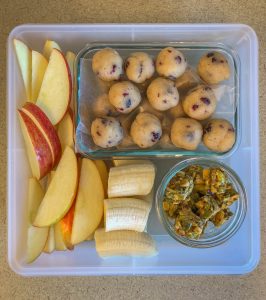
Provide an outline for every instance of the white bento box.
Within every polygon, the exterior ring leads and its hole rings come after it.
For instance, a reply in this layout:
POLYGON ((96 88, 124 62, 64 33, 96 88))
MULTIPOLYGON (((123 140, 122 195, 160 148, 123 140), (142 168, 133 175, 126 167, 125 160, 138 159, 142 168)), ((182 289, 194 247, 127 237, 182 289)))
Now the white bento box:
MULTIPOLYGON (((256 34, 249 26, 237 24, 100 24, 86 24, 40 25, 30 24, 16 27, 9 35, 8 46, 7 115, 8 127, 8 259, 10 267, 17 273, 26 276, 55 275, 128 275, 191 274, 241 274, 250 272, 257 266, 260 256, 259 171, 258 63, 258 44, 256 34), (138 42, 171 42, 175 41, 222 44, 236 52, 240 60, 241 69, 239 78, 240 88, 242 138, 238 150, 222 161, 227 164, 239 174, 247 190, 248 200, 247 214, 244 222, 237 234, 224 244, 213 248, 203 249, 189 248, 178 243, 169 236, 163 228, 159 221, 154 207, 151 214, 147 230, 155 239, 159 252, 158 256, 149 258, 132 258, 128 257, 120 258, 102 259, 97 255, 93 241, 83 243, 75 247, 75 251, 56 252, 50 254, 42 254, 34 263, 27 265, 25 261, 26 243, 26 207, 27 179, 30 173, 18 122, 16 111, 24 102, 26 98, 13 47, 13 38, 19 38, 32 48, 41 51, 45 40, 49 39, 56 40, 64 51, 70 50, 76 53, 90 42, 127 42, 131 43, 138 42)), ((177 159, 167 160, 155 160, 159 173, 155 184, 155 188, 168 169, 175 163, 177 159)))

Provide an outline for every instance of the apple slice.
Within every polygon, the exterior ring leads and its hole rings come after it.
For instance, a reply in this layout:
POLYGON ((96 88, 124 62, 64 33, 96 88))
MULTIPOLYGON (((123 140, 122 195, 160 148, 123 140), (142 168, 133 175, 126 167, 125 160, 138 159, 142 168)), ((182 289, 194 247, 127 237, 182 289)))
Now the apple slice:
MULTIPOLYGON (((67 51, 66 56, 66 60, 67 60, 71 75, 72 81, 72 87, 74 84, 74 69, 76 56, 73 52, 69 51, 67 51)), ((72 88, 72 93, 70 105, 71 108, 74 109, 73 94, 73 90, 72 88)))
POLYGON ((31 98, 30 100, 35 103, 37 99, 46 69, 48 64, 48 62, 44 56, 40 53, 36 51, 32 50, 32 64, 31 83, 31 98))
POLYGON ((67 247, 64 241, 62 232, 60 223, 59 222, 54 225, 55 231, 55 249, 59 251, 63 251, 67 250, 67 247))
POLYGON ((45 45, 44 43, 43 55, 47 58, 45 59, 49 60, 51 53, 53 49, 59 49, 57 50, 61 51, 61 49, 59 45, 54 41, 50 40, 46 40, 45 45))
POLYGON ((65 149, 66 146, 70 146, 71 147, 74 149, 74 135, 73 137, 74 132, 73 128, 74 128, 73 122, 69 112, 67 112, 61 121, 58 125, 57 131, 61 144, 62 149, 65 149))
POLYGON ((99 172, 103 185, 105 196, 106 198, 107 194, 108 178, 108 173, 106 165, 104 161, 102 160, 95 160, 94 162, 99 172))
POLYGON ((54 226, 50 226, 49 229, 48 239, 47 239, 43 252, 48 253, 52 253, 55 249, 55 241, 54 226))
POLYGON ((103 216, 103 209, 104 191, 103 186, 99 172, 95 164, 90 159, 82 158, 79 186, 76 201, 72 230, 71 241, 72 244, 77 244, 87 239, 88 236, 93 233, 100 223, 103 216))
POLYGON ((73 250, 74 248, 74 247, 71 242, 71 235, 73 222, 75 206, 75 200, 68 212, 59 222, 60 228, 64 243, 69 250, 73 250))
POLYGON ((53 177, 42 202, 40 206, 36 217, 34 221, 34 226, 42 227, 49 226, 59 221, 67 213, 71 206, 75 198, 77 188, 78 176, 77 164, 77 160, 76 156, 74 152, 70 147, 66 147, 53 177))
POLYGON ((71 98, 72 90, 72 83, 70 71, 67 63, 63 54, 58 49, 53 49, 50 58, 43 80, 38 97, 36 104, 43 110, 48 117, 52 123, 54 125, 60 122, 63 117, 68 109, 71 98))
POLYGON ((18 110, 18 114, 22 132, 24 139, 28 158, 32 172, 33 176, 38 179, 40 179, 50 172, 53 167, 53 158, 52 153, 50 147, 42 133, 32 120, 30 117, 21 110, 18 110))
POLYGON ((27 247, 27 263, 31 263, 40 255, 44 248, 48 237, 49 229, 48 227, 39 228, 32 226, 32 222, 34 219, 37 212, 39 206, 44 196, 44 192, 39 182, 34 178, 29 179, 28 202, 28 224, 27 247))
POLYGON ((53 166, 56 166, 58 163, 62 154, 61 145, 57 132, 52 124, 43 111, 35 104, 30 102, 25 102, 27 103, 23 106, 21 110, 30 117, 35 124, 39 129, 43 135, 47 142, 51 150, 51 151, 53 158, 53 166))
POLYGON ((31 55, 31 49, 25 44, 22 41, 15 39, 13 40, 16 53, 22 76, 26 92, 27 98, 31 100, 31 66, 32 62, 31 55))

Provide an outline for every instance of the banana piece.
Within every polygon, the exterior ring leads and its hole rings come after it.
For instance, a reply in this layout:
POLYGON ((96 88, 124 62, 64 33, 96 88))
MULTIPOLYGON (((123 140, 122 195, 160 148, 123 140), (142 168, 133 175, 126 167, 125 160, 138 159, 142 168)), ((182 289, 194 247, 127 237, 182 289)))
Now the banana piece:
POLYGON ((143 232, 146 226, 148 219, 149 214, 151 207, 149 203, 143 200, 134 198, 114 198, 112 199, 105 199, 104 202, 105 229, 106 231, 123 230, 133 230, 143 232))
POLYGON ((154 183, 155 175, 155 166, 151 163, 146 163, 144 164, 135 164, 116 167, 113 167, 110 169, 108 181, 108 198, 131 196, 140 195, 146 195, 150 193, 152 189, 154 183))
POLYGON ((123 230, 121 231, 115 231, 107 232, 103 229, 99 229, 95 232, 95 236, 96 250, 101 257, 120 256, 153 256, 157 254, 155 243, 150 235, 145 232, 139 232, 123 230))
POLYGON ((151 163, 151 161, 149 160, 118 160, 114 159, 113 161, 113 165, 116 166, 123 166, 127 165, 138 164, 151 163))

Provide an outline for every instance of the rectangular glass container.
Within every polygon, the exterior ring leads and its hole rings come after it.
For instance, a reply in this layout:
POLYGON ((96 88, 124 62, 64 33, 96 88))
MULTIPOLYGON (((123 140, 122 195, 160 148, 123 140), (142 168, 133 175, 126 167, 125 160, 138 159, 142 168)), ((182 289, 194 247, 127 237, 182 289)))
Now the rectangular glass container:
MULTIPOLYGON (((214 156, 222 158, 230 156, 238 147, 241 139, 241 126, 240 118, 241 104, 239 100, 239 82, 240 62, 237 53, 229 47, 221 43, 211 42, 191 42, 174 41, 166 43, 160 43, 156 42, 146 43, 90 43, 83 49, 79 53, 76 60, 74 92, 75 96, 76 112, 76 151, 82 155, 97 159, 114 157, 119 158, 142 158, 190 156, 214 156), (202 141, 196 151, 191 151, 174 147, 171 143, 164 145, 161 141, 151 148, 142 149, 135 145, 113 147, 108 149, 104 149, 96 146, 93 141, 90 132, 91 122, 96 116, 93 112, 93 106, 98 97, 107 92, 111 83, 105 83, 97 78, 92 70, 91 63, 93 55, 99 50, 108 47, 116 49, 124 60, 133 52, 147 52, 154 60, 160 50, 168 46, 174 47, 182 52, 187 59, 189 67, 196 73, 197 64, 201 56, 209 52, 217 51, 223 54, 228 61, 231 71, 231 75, 229 79, 218 84, 211 86, 215 93, 217 100, 217 106, 215 112, 208 120, 214 118, 223 118, 231 122, 235 129, 236 135, 236 140, 234 146, 229 151, 222 153, 211 151, 204 146, 202 141)), ((147 86, 152 79, 159 77, 156 73, 152 78, 143 84, 137 85, 140 90, 143 97, 141 102, 145 101, 146 91, 147 86)), ((140 109, 137 108, 127 116, 122 115, 122 125, 124 120, 132 122, 140 109)), ((166 122, 170 122, 169 116, 169 112, 161 112, 165 117, 166 122)), ((127 79, 123 73, 122 79, 127 79)), ((200 122, 204 125, 207 120, 200 122)), ((167 133, 168 137, 170 130, 167 129, 167 133)), ((203 80, 198 82, 202 84, 203 80)))

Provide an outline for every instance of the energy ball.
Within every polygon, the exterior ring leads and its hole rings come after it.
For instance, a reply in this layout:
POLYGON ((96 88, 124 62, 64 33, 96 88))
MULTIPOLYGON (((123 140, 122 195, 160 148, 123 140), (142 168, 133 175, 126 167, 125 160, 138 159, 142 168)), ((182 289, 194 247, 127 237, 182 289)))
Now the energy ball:
POLYGON ((210 84, 216 84, 222 81, 229 79, 230 75, 230 68, 227 59, 221 53, 217 52, 210 52, 203 56, 202 56, 200 60, 197 68, 199 76, 207 83, 210 84))
POLYGON ((168 79, 163 78, 159 77, 160 78, 157 78, 151 82, 147 89, 147 97, 149 101, 149 102, 154 109, 161 111, 165 111, 177 105, 179 101, 179 94, 177 89, 175 86, 174 82, 168 79))
POLYGON ((170 78, 172 79, 177 78, 182 75, 185 71, 187 66, 187 62, 186 59, 182 53, 176 49, 172 47, 168 47, 166 48, 161 50, 158 55, 156 61, 156 69, 159 75, 170 78))
POLYGON ((214 112, 216 108, 217 102, 215 95, 213 91, 210 87, 202 85, 201 85, 191 91, 184 99, 182 103, 184 111, 188 116, 194 119, 198 120, 202 120, 206 119, 211 116, 214 112))
POLYGON ((225 152, 231 149, 234 145, 236 136, 235 135, 235 131, 231 123, 226 120, 222 119, 213 119, 208 122, 204 128, 203 142, 207 148, 213 151, 218 152, 225 152))
POLYGON ((131 127, 130 133, 134 142, 141 148, 146 148, 151 147, 157 143, 160 139, 162 134, 162 129, 160 121, 157 117, 149 113, 147 113, 143 112, 138 114, 132 124, 131 127))
POLYGON ((172 118, 177 118, 184 117, 186 115, 183 108, 182 103, 180 100, 179 103, 174 107, 169 110, 169 113, 172 118))
POLYGON ((114 106, 116 110, 122 113, 126 114, 130 112, 136 108, 139 104, 141 101, 141 95, 139 89, 129 81, 122 81, 124 82, 119 82, 111 86, 111 87, 108 94, 110 103, 114 106))
POLYGON ((122 65, 123 61, 118 52, 113 49, 109 48, 104 48, 104 49, 97 51, 94 55, 92 59, 92 68, 94 73, 101 79, 105 81, 110 81, 117 80, 119 79, 121 74, 122 74, 122 65))
POLYGON ((108 148, 116 146, 122 141, 124 134, 123 129, 119 121, 112 117, 103 117, 101 118, 97 118, 92 122, 91 129, 91 133, 94 143, 98 146, 104 148, 108 148))
POLYGON ((118 114, 118 113, 114 107, 114 106, 111 105, 109 101, 108 96, 107 94, 102 94, 104 95, 99 96, 93 104, 93 111, 96 116, 117 116, 118 114))
POLYGON ((193 119, 187 118, 177 118, 172 125, 171 132, 171 140, 174 145, 179 148, 182 148, 188 150, 194 150, 197 148, 201 141, 203 132, 202 125, 197 121, 193 119))
POLYGON ((128 79, 136 83, 142 83, 153 76, 155 69, 153 59, 147 54, 143 52, 135 52, 130 55, 125 62, 125 69, 128 79))

